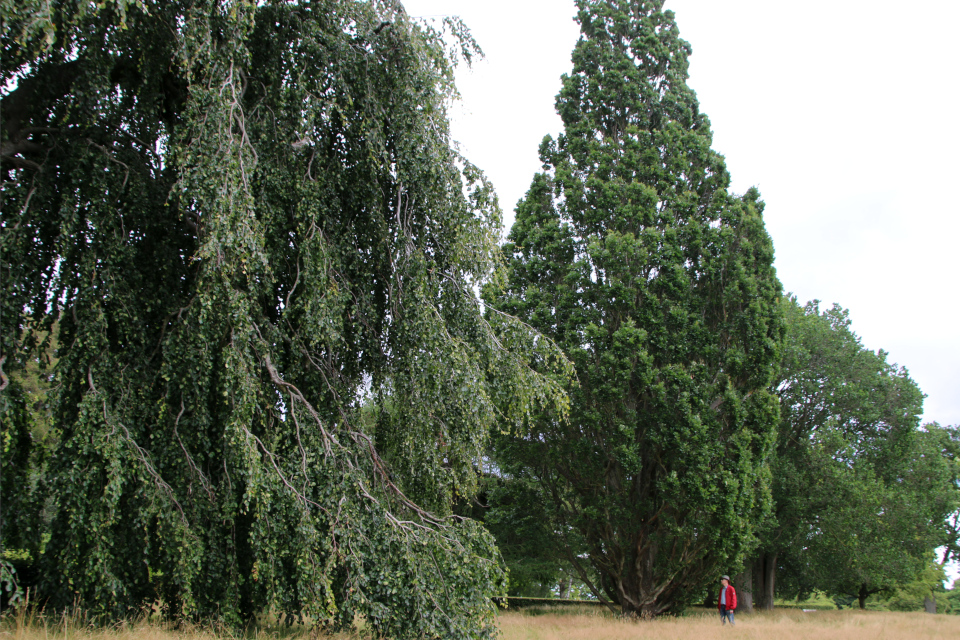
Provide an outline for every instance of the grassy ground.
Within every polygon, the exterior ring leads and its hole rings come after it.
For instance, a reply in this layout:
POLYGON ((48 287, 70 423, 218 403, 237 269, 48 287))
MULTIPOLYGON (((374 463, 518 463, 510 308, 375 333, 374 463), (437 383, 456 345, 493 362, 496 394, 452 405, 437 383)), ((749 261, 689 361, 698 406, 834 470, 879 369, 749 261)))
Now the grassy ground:
MULTIPOLYGON (((508 611, 500 614, 501 640, 761 640, 848 640, 909 639, 952 640, 960 639, 960 616, 884 612, 824 611, 809 613, 787 610, 738 616, 736 627, 721 627, 718 615, 696 613, 677 619, 666 618, 648 622, 621 621, 592 607, 591 608, 508 611)), ((5 616, 0 625, 0 640, 220 640, 231 635, 217 629, 183 628, 176 630, 145 622, 124 623, 107 628, 93 628, 76 619, 46 619, 23 616, 5 616)), ((247 630, 241 637, 265 640, 274 638, 333 640, 357 640, 356 635, 317 636, 302 628, 287 629, 272 627, 247 630)))
POLYGON ((714 640, 851 640, 906 639, 957 640, 960 636, 960 616, 936 615, 913 613, 842 611, 821 611, 810 613, 786 609, 777 611, 736 616, 736 627, 722 626, 718 614, 697 613, 680 618, 664 618, 649 622, 632 622, 619 620, 596 610, 583 610, 572 616, 569 612, 505 612, 500 619, 503 640, 714 640))
POLYGON ((5 614, 0 622, 0 640, 228 640, 360 640, 357 634, 318 635, 315 631, 300 625, 290 627, 274 624, 252 627, 243 632, 235 632, 214 626, 199 627, 186 624, 177 628, 144 618, 115 624, 107 627, 91 625, 82 618, 75 616, 50 617, 21 611, 17 614, 5 614))

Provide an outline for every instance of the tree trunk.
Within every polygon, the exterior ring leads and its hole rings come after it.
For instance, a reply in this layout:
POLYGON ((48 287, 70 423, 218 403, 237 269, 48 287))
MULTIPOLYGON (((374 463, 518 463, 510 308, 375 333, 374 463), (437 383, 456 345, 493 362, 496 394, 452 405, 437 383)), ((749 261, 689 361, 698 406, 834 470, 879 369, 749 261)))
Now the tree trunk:
POLYGON ((764 592, 765 607, 769 610, 774 609, 775 585, 777 553, 765 554, 765 575, 764 592))
POLYGON ((929 594, 924 596, 924 608, 926 613, 936 614, 937 610, 936 605, 936 601, 929 594))
POLYGON ((738 610, 747 613, 753 613, 754 608, 753 595, 753 572, 750 566, 741 573, 733 577, 733 583, 738 595, 738 610))
POLYGON ((560 579, 558 587, 558 592, 559 599, 568 599, 569 595, 570 580, 565 577, 560 579))
POLYGON ((761 552, 753 563, 752 572, 753 587, 752 591, 754 608, 764 610, 772 610, 774 606, 775 580, 777 553, 761 552))
POLYGON ((861 610, 865 610, 865 603, 868 596, 870 595, 867 589, 867 584, 862 582, 858 595, 859 607, 861 610))
POLYGON ((616 582, 617 600, 621 607, 621 614, 624 618, 649 620, 656 617, 666 609, 658 598, 662 593, 662 588, 655 580, 654 566, 657 550, 657 544, 649 543, 628 563, 632 570, 624 572, 615 578, 616 582))

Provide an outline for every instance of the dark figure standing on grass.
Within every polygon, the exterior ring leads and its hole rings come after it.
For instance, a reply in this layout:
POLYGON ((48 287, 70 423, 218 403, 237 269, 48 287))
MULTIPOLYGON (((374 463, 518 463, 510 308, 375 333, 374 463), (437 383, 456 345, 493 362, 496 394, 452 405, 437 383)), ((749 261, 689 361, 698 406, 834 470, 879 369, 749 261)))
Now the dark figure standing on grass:
POLYGON ((718 600, 718 606, 722 622, 722 624, 726 624, 728 618, 731 625, 735 625, 734 618, 734 612, 737 606, 737 598, 735 589, 730 583, 730 577, 725 575, 721 577, 721 588, 718 600))

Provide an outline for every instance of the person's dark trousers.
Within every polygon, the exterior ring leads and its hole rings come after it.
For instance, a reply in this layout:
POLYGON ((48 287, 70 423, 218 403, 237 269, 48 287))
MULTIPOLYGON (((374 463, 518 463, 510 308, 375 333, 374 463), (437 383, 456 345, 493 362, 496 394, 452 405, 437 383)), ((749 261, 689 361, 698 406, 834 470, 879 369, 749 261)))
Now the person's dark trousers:
POLYGON ((728 619, 732 626, 735 624, 734 619, 734 610, 728 610, 725 605, 720 605, 720 612, 722 624, 726 624, 728 619))

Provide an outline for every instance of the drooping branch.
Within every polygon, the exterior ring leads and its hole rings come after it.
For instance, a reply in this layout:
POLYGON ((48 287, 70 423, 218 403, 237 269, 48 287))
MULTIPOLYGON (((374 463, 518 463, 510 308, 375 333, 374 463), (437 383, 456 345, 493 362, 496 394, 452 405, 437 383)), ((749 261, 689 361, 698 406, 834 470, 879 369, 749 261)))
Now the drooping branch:
MULTIPOLYGON (((390 475, 385 463, 376 450, 371 439, 365 434, 350 430, 348 434, 353 441, 363 447, 372 465, 378 479, 404 508, 415 514, 424 522, 434 527, 445 527, 443 520, 425 510, 408 498, 398 486, 390 479, 390 475)), ((272 382, 287 391, 293 400, 304 406, 323 436, 324 446, 327 455, 344 454, 341 443, 334 438, 326 429, 317 411, 296 386, 282 379, 271 360, 269 354, 265 354, 263 360, 272 382), (334 447, 339 448, 338 452, 333 451, 334 447)), ((258 439, 261 448, 272 459, 272 455, 258 439)), ((401 525, 401 521, 395 519, 391 513, 386 516, 401 525)), ((377 502, 374 498, 364 491, 367 498, 377 502)), ((286 480, 283 481, 288 487, 293 489, 286 480)), ((347 461, 347 466, 353 466, 347 461)))

